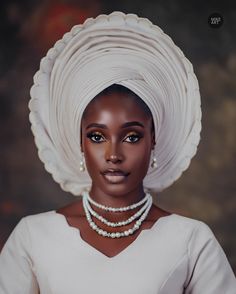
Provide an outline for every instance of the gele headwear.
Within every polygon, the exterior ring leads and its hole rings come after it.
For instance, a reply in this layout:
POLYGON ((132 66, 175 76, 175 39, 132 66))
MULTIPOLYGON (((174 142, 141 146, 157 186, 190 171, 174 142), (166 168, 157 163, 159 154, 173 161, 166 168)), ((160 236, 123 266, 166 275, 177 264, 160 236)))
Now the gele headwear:
POLYGON ((145 18, 141 18, 134 14, 125 14, 121 12, 114 12, 109 15, 100 15, 95 18, 88 18, 84 24, 75 26, 59 40, 41 61, 39 70, 34 77, 34 84, 31 89, 31 99, 29 104, 32 129, 40 158, 43 162, 47 171, 51 173, 55 181, 59 183, 64 190, 76 195, 81 195, 82 191, 90 189, 91 179, 86 171, 81 172, 79 162, 81 158, 80 139, 80 129, 82 114, 90 101, 103 90, 113 84, 119 84, 128 88, 139 96, 148 106, 152 113, 154 122, 156 142, 154 152, 158 164, 155 170, 150 166, 143 183, 146 190, 157 192, 171 185, 188 168, 191 158, 195 155, 200 138, 201 122, 201 114, 200 97, 198 83, 191 64, 182 52, 162 30, 145 18))

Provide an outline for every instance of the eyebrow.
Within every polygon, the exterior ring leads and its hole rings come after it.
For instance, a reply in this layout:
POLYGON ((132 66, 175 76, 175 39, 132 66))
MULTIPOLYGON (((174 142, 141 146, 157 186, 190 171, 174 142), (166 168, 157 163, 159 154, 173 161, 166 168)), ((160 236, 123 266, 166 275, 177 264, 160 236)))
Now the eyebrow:
MULTIPOLYGON (((139 126, 143 128, 144 128, 144 125, 141 123, 137 121, 133 121, 125 123, 120 127, 122 128, 126 128, 132 126, 139 126)), ((86 129, 94 127, 105 129, 107 129, 107 126, 104 124, 93 123, 89 124, 86 128, 86 129)))

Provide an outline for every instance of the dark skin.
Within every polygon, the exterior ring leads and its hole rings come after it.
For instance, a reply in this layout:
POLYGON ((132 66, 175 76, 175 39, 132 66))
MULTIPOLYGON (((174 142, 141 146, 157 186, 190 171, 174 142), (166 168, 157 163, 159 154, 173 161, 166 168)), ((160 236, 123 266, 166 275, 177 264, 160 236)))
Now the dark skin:
MULTIPOLYGON (((112 93, 98 96, 87 107, 81 123, 81 149, 84 153, 87 170, 92 180, 92 184, 90 192, 90 196, 97 202, 107 206, 118 207, 127 206, 140 200, 145 196, 143 185, 143 180, 147 172, 150 160, 151 152, 155 145, 155 140, 154 131, 151 131, 152 118, 137 104, 134 97, 129 94, 114 92, 112 93), (109 168, 120 169, 129 174, 122 183, 109 183, 100 173, 109 168)), ((69 225, 79 229, 81 237, 88 244, 99 251, 107 257, 114 257, 127 248, 138 236, 142 230, 150 229, 159 218, 170 215, 170 213, 165 211, 153 204, 146 218, 139 229, 134 234, 127 237, 111 239, 101 236, 91 229, 86 218, 81 199, 65 207, 58 209, 57 212, 64 215, 69 225)), ((140 206, 135 210, 120 213, 106 212, 92 205, 91 205, 94 210, 104 217, 111 221, 118 221, 126 219, 140 209, 140 206)), ((99 227, 110 232, 123 231, 133 227, 133 222, 121 228, 116 228, 108 227, 97 219, 95 221, 99 227)))

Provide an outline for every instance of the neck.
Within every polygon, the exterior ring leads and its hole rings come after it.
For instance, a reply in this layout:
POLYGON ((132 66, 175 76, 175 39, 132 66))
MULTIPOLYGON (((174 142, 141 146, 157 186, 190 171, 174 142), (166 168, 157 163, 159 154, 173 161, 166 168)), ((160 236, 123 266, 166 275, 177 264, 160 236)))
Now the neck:
MULTIPOLYGON (((124 193, 119 192, 115 191, 109 192, 109 193, 99 188, 92 185, 91 189, 89 193, 90 197, 95 201, 100 204, 107 206, 119 208, 117 207, 125 207, 138 202, 144 198, 145 197, 145 193, 143 187, 143 186, 138 187, 135 189, 131 191, 124 193)), ((130 216, 140 209, 140 207, 134 210, 130 211, 114 213, 114 212, 105 211, 101 209, 94 206, 91 207, 100 214, 114 220, 121 220, 125 218, 130 216)))
POLYGON ((97 202, 106 206, 117 207, 121 207, 130 205, 139 201, 145 197, 145 193, 142 185, 130 191, 126 192, 115 191, 115 189, 112 191, 107 191, 103 190, 95 186, 93 184, 89 193, 90 197, 97 202))

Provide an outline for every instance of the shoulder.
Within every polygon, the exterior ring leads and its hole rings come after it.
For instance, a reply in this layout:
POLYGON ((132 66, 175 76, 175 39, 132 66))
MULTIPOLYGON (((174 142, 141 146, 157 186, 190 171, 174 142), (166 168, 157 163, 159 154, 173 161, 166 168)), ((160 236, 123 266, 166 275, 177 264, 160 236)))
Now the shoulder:
POLYGON ((45 212, 26 216, 21 219, 13 230, 12 234, 18 239, 20 238, 24 242, 28 240, 27 242, 32 245, 36 242, 40 242, 46 238, 55 236, 62 232, 62 229, 64 224, 63 215, 57 214, 55 210, 45 212))
POLYGON ((25 216, 20 219, 14 228, 11 234, 12 235, 20 235, 24 233, 28 233, 32 226, 33 227, 36 229, 37 227, 41 227, 47 225, 51 222, 53 221, 54 217, 53 217, 56 213, 54 210, 46 212, 32 215, 25 216))
POLYGON ((190 239, 190 241, 194 241, 195 245, 197 243, 201 243, 202 240, 206 240, 213 239, 215 238, 214 234, 208 224, 207 224, 203 221, 184 216, 176 214, 172 214, 175 222, 175 226, 177 230, 182 231, 188 231, 190 239))
POLYGON ((63 217, 63 216, 59 214, 54 210, 50 210, 50 211, 40 213, 26 216, 21 219, 20 223, 25 224, 25 225, 30 231, 32 230, 39 231, 42 229, 46 229, 46 228, 50 229, 50 227, 53 227, 55 229, 61 221, 63 217))
POLYGON ((210 227, 206 223, 202 221, 174 214, 172 217, 172 225, 174 232, 175 230, 176 242, 177 244, 181 242, 181 239, 185 241, 186 248, 186 252, 193 267, 200 257, 203 263, 210 260, 213 262, 217 260, 222 260, 227 264, 227 260, 224 252, 221 246, 210 227))
POLYGON ((42 240, 50 234, 50 235, 57 226, 55 226, 57 218, 55 211, 48 211, 48 212, 22 217, 13 230, 7 240, 3 247, 2 252, 21 252, 20 255, 28 256, 28 253, 31 252, 31 249, 34 244, 38 244, 40 240, 42 240))
POLYGON ((211 230, 208 225, 204 222, 203 221, 192 218, 178 214, 173 213, 169 215, 169 224, 170 228, 172 225, 176 231, 181 232, 183 231, 187 233, 187 232, 191 234, 195 234, 199 232, 199 231, 202 232, 208 233, 206 234, 212 233, 211 230))
POLYGON ((208 225, 202 221, 182 215, 166 211, 155 205, 153 205, 152 213, 150 213, 150 218, 154 220, 154 222, 159 220, 160 218, 160 222, 161 222, 165 223, 166 229, 167 227, 170 231, 172 227, 174 229, 173 230, 179 233, 192 234, 196 233, 199 229, 201 232, 201 230, 210 232, 211 231, 208 225))
POLYGON ((27 226, 33 226, 31 225, 37 226, 39 224, 43 225, 52 222, 54 220, 54 216, 56 213, 55 209, 50 211, 44 212, 41 213, 24 216, 21 220, 20 223, 26 223, 27 226))
POLYGON ((193 247, 198 248, 203 246, 207 242, 211 239, 216 239, 212 231, 208 225, 204 222, 200 220, 195 219, 188 217, 173 213, 162 218, 161 218, 156 227, 161 226, 163 234, 170 243, 174 242, 175 246, 179 246, 180 247, 184 245, 187 253, 193 247))

